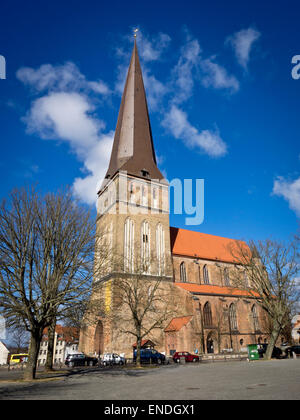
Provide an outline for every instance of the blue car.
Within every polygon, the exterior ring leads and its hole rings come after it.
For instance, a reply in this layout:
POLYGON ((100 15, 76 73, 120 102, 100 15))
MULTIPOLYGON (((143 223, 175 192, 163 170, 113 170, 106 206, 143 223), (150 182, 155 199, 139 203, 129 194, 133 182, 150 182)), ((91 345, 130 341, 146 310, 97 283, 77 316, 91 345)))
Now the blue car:
MULTIPOLYGON (((166 356, 160 353, 156 350, 152 349, 141 349, 141 363, 155 363, 160 364, 165 363, 166 358, 164 357, 166 356)), ((136 362, 136 356, 137 352, 138 351, 134 350, 133 357, 133 361, 136 362)))

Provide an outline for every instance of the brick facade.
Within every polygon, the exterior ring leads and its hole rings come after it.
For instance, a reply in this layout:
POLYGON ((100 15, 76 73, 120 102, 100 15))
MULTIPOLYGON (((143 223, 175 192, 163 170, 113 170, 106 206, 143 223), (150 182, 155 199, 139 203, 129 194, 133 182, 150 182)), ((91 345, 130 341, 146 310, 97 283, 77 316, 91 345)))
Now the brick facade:
MULTIPOLYGON (((226 246, 233 240, 169 227, 168 184, 157 167, 146 99, 137 49, 135 43, 132 55, 120 109, 109 168, 98 196, 97 235, 95 262, 94 290, 91 300, 91 306, 99 301, 98 309, 85 316, 80 338, 80 349, 88 354, 100 354, 106 352, 124 353, 128 357, 132 357, 132 344, 137 341, 132 335, 122 332, 122 322, 115 322, 113 315, 122 310, 124 303, 116 291, 116 284, 124 277, 134 277, 143 272, 144 283, 160 281, 160 292, 170 307, 170 317, 158 328, 152 331, 147 338, 155 342, 157 350, 169 353, 173 351, 207 352, 240 351, 248 344, 267 339, 267 322, 255 299, 243 291, 232 287, 232 277, 236 274, 235 265, 226 246), (189 322, 175 321, 185 319, 189 322)), ((157 309, 158 313, 164 311, 164 300, 157 309)), ((124 320, 130 315, 124 307, 124 320)))

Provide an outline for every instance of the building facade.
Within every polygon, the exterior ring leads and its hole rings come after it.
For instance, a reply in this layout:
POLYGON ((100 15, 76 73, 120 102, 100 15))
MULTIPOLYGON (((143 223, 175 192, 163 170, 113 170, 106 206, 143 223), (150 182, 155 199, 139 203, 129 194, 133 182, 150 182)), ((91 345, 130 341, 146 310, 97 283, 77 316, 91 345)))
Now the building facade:
MULTIPOLYGON (((79 329, 72 327, 64 327, 60 325, 56 325, 55 332, 54 346, 53 357, 53 364, 63 364, 65 361, 68 354, 73 354, 78 352, 79 340, 79 329)), ((46 364, 48 351, 48 329, 45 329, 42 339, 39 352, 38 359, 38 366, 43 366, 46 364)))
POLYGON ((2 365, 6 365, 8 360, 9 351, 5 345, 1 340, 0 342, 0 366, 2 365))
MULTIPOLYGON (((157 349, 169 355, 177 351, 186 351, 202 353, 237 352, 246 349, 247 344, 267 341, 267 321, 255 298, 246 291, 246 287, 237 289, 232 281, 236 273, 236 263, 229 250, 235 240, 172 227, 169 222, 169 185, 157 166, 145 91, 137 47, 135 42, 122 98, 109 167, 106 176, 98 194, 97 235, 95 258, 95 289, 91 301, 103 300, 103 308, 86 319, 80 335, 80 350, 88 354, 101 354, 105 352, 119 352, 131 356, 134 339, 128 334, 121 332, 121 325, 114 324, 111 317, 116 301, 114 283, 123 276, 132 277, 143 274, 145 281, 161 282, 164 292, 172 297, 170 305, 176 302, 176 312, 166 320, 161 328, 151 332, 147 338, 155 343, 157 349)), ((249 280, 244 276, 245 286, 249 280)))

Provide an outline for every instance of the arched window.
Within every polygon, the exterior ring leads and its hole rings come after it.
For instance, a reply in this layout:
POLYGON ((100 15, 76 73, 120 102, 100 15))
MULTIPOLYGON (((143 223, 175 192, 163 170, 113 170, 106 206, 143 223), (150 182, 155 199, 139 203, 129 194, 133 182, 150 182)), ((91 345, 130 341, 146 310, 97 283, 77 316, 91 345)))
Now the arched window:
POLYGON ((230 280, 228 268, 225 268, 224 271, 224 280, 225 286, 230 286, 230 280))
POLYGON ((237 326, 236 308, 234 304, 231 304, 229 308, 229 317, 230 327, 232 331, 236 331, 238 329, 237 326))
POLYGON ((134 221, 129 218, 125 220, 124 235, 124 271, 129 272, 133 272, 134 270, 134 221))
POLYGON ((209 284, 210 280, 209 282, 209 274, 207 265, 204 265, 203 270, 203 274, 204 284, 209 284))
POLYGON ((142 223, 141 232, 141 256, 142 270, 145 274, 150 272, 150 231, 149 224, 146 220, 142 223))
POLYGON ((203 317, 204 327, 208 328, 212 327, 212 315, 211 306, 209 302, 208 302, 204 305, 203 312, 203 317))
POLYGON ((185 283, 187 281, 186 270, 185 264, 183 261, 180 266, 180 281, 185 283))
POLYGON ((255 332, 259 330, 259 325, 257 311, 256 305, 253 305, 251 309, 252 318, 253 320, 253 324, 254 330, 255 332))
POLYGON ((164 274, 165 264, 165 239, 164 230, 160 222, 157 226, 156 231, 156 249, 158 265, 158 274, 160 275, 164 274))

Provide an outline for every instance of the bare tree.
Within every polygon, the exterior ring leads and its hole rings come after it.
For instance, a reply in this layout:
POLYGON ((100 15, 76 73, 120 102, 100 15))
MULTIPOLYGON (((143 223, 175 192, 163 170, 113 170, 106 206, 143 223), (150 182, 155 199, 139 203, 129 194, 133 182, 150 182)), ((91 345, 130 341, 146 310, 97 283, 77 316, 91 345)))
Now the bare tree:
POLYGON ((9 331, 10 342, 12 346, 16 349, 16 353, 18 353, 22 352, 25 347, 28 347, 29 342, 30 338, 28 331, 25 330, 24 326, 20 325, 16 326, 9 331))
POLYGON ((149 338, 151 333, 155 330, 164 328, 166 325, 166 321, 173 317, 176 313, 176 306, 174 296, 169 285, 160 278, 153 279, 141 272, 121 277, 114 282, 114 289, 117 297, 112 316, 113 321, 119 326, 121 332, 127 334, 132 335, 136 340, 136 363, 139 368, 141 361, 141 343, 144 338, 149 338))
POLYGON ((231 252, 237 263, 236 275, 234 281, 236 286, 247 290, 250 295, 256 298, 257 303, 261 306, 271 319, 271 330, 269 344, 265 355, 266 359, 270 359, 272 355, 273 349, 280 334, 288 323, 295 304, 299 298, 299 293, 296 287, 296 278, 299 271, 299 261, 298 244, 296 240, 286 244, 267 239, 266 241, 250 242, 249 247, 242 242, 237 241, 231 248, 231 252))
POLYGON ((145 267, 145 263, 138 255, 135 261, 134 268, 134 272, 125 271, 121 272, 120 268, 124 262, 124 256, 119 257, 116 252, 111 252, 113 259, 110 263, 111 272, 118 268, 117 272, 112 275, 109 280, 103 281, 94 286, 94 292, 84 316, 84 323, 92 325, 97 317, 109 323, 113 326, 121 333, 130 335, 135 338, 137 351, 136 362, 139 367, 141 363, 141 341, 146 338, 151 338, 151 334, 156 330, 160 330, 166 326, 166 322, 176 314, 178 310, 179 304, 170 283, 161 277, 149 275, 150 268, 151 264, 157 264, 157 259, 153 256, 149 256, 148 262, 145 267), (106 293, 100 290, 106 287, 108 281, 110 282, 111 299, 105 300, 106 293), (96 292, 98 287, 101 292, 96 292))
POLYGON ((94 224, 91 220, 89 212, 74 201, 69 190, 59 192, 55 194, 49 193, 44 195, 40 194, 34 189, 18 189, 11 192, 9 203, 2 202, 0 208, 0 307, 9 325, 18 325, 22 323, 31 336, 29 354, 29 360, 24 375, 26 379, 35 379, 38 353, 44 329, 52 324, 53 319, 62 317, 65 312, 90 292, 94 269, 93 265, 95 237, 94 224))

